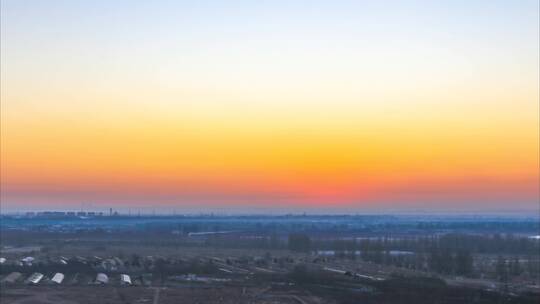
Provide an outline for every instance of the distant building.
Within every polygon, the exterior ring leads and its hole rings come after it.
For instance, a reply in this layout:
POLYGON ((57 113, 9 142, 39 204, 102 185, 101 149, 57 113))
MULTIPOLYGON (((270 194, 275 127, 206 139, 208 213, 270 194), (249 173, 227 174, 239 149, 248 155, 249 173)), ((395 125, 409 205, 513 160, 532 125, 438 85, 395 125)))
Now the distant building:
POLYGON ((37 273, 33 273, 27 280, 28 283, 31 284, 37 284, 43 279, 44 275, 36 272, 37 273))
POLYGON ((79 212, 78 211, 76 215, 79 216, 85 216, 88 214, 86 212, 80 211, 79 212))
POLYGON ((65 275, 61 273, 57 273, 52 277, 51 282, 58 284, 61 284, 64 279, 65 275))
POLYGON ((95 283, 98 284, 107 284, 109 280, 107 275, 103 273, 98 273, 96 277, 95 283))
POLYGON ((34 260, 35 260, 34 257, 26 257, 21 259, 22 264, 27 266, 31 266, 34 260))
POLYGON ((122 285, 132 285, 132 282, 130 276, 126 274, 121 274, 120 277, 120 281, 122 285))
MULTIPOLYGON (((42 213, 41 212, 41 216, 46 217, 63 217, 67 214, 65 212, 55 211, 46 211, 42 213)), ((38 215, 40 215, 39 213, 38 215)))

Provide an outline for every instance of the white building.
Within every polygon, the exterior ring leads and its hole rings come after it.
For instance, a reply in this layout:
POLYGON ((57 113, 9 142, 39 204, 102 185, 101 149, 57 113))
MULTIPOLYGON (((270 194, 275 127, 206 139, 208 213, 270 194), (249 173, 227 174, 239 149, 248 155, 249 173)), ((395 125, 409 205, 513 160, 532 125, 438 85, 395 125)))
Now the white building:
POLYGON ((125 274, 121 274, 120 277, 120 281, 122 285, 132 285, 131 279, 129 275, 125 274))
POLYGON ((107 275, 103 273, 98 273, 95 280, 96 284, 107 284, 109 280, 107 275))
POLYGON ((24 265, 31 266, 33 261, 36 260, 32 257, 26 257, 22 259, 21 260, 21 261, 24 265))
POLYGON ((37 284, 43 279, 44 275, 36 272, 37 273, 34 273, 27 279, 28 283, 33 284, 37 284))
POLYGON ((57 284, 61 284, 64 279, 64 274, 60 273, 56 273, 52 278, 51 281, 57 284))

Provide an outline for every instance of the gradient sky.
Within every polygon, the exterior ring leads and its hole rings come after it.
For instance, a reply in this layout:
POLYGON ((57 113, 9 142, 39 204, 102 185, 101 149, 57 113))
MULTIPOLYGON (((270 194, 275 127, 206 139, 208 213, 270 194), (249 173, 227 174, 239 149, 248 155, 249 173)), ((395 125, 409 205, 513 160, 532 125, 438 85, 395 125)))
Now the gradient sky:
POLYGON ((481 211, 538 209, 539 193, 539 1, 120 1, 41 1, 1 0, 1 201, 3 210, 93 208, 147 208, 209 210, 213 208, 241 210, 281 209, 322 210, 481 211))

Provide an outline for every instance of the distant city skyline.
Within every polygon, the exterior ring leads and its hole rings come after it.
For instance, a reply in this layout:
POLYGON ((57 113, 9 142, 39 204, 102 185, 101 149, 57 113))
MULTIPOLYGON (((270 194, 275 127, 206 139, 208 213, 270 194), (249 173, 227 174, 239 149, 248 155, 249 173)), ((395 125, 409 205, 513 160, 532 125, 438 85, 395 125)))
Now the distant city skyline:
POLYGON ((137 209, 250 212, 258 210, 279 213, 293 211, 313 213, 330 212, 486 212, 513 211, 525 213, 539 209, 540 192, 539 133, 539 1, 393 1, 268 1, 27 1, 5 0, 1 1, 1 123, 0 187, 1 212, 36 210, 79 210, 82 203, 97 211, 137 209))

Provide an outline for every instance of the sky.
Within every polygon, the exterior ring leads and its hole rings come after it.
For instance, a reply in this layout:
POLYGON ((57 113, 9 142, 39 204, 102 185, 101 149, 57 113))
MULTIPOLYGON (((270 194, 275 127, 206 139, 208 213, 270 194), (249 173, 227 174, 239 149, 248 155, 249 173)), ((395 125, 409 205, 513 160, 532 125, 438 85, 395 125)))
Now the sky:
POLYGON ((539 1, 66 1, 1 0, 1 115, 0 194, 2 211, 39 209, 141 210, 267 210, 374 212, 531 211, 539 209, 539 1))

